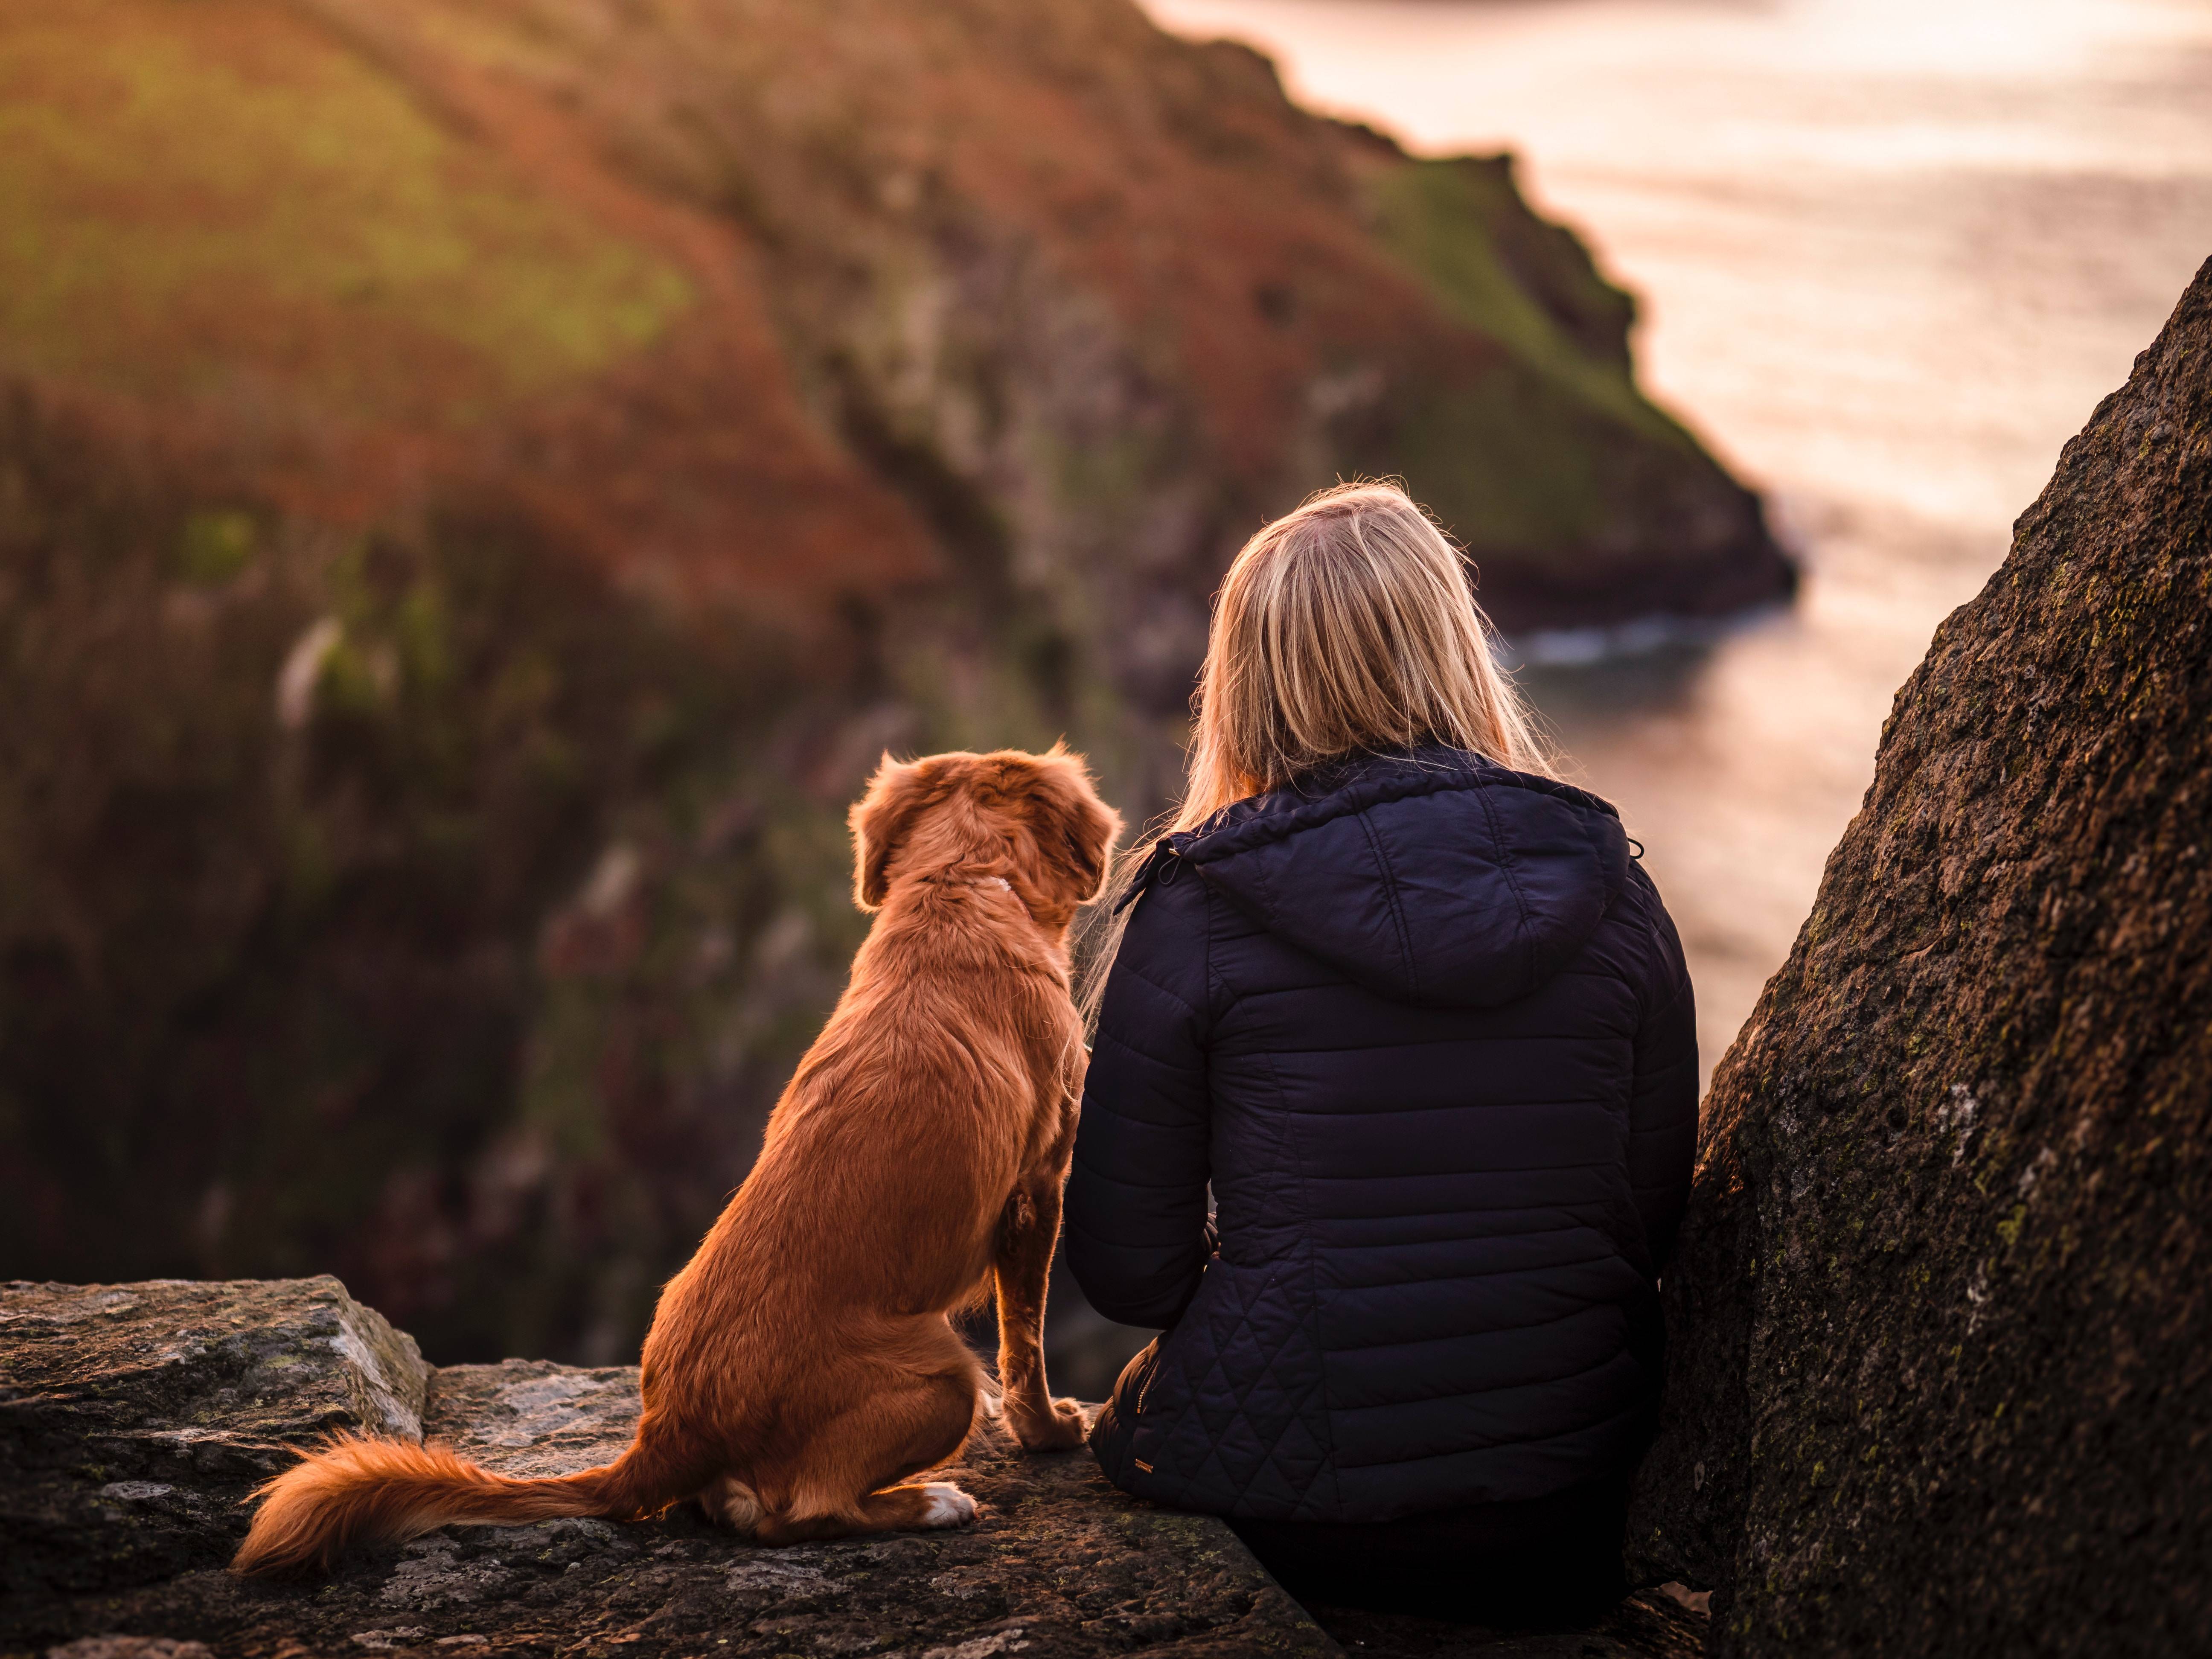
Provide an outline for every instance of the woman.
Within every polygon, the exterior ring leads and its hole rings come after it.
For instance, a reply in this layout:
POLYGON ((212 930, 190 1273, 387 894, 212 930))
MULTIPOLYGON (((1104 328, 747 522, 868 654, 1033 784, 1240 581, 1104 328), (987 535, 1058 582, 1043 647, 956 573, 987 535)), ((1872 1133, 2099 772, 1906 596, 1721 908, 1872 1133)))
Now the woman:
POLYGON ((1512 688, 1495 669, 1463 562, 1423 512, 1394 486, 1361 483, 1330 490, 1259 532, 1234 561, 1220 595, 1200 685, 1187 799, 1118 902, 1123 929, 1105 979, 1066 1210, 1067 1260, 1085 1295, 1109 1318, 1165 1331, 1122 1375, 1091 1442, 1115 1484, 1161 1504, 1224 1514, 1295 1594, 1490 1620, 1577 1616, 1618 1596, 1626 1482, 1650 1432, 1662 1353, 1656 1285, 1686 1197, 1697 1114, 1692 994, 1674 929, 1609 804, 1552 777, 1512 688))

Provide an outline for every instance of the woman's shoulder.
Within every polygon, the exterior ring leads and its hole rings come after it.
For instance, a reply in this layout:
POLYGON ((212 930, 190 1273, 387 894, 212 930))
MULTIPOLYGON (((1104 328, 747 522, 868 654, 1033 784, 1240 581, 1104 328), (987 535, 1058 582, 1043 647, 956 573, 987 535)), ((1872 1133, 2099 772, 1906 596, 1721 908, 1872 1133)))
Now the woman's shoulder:
POLYGON ((1169 837, 1159 842, 1147 865, 1121 900, 1131 908, 1121 947, 1125 952, 1139 939, 1150 942, 1154 948, 1172 949, 1202 939, 1206 912, 1206 885, 1175 843, 1178 837, 1169 837))
POLYGON ((1644 997, 1660 1001, 1669 1000, 1688 977, 1686 962, 1677 930, 1657 884, 1639 857, 1632 860, 1607 919, 1615 937, 1623 940, 1623 975, 1637 982, 1644 997))
POLYGON ((1127 910, 1109 977, 1109 1000, 1112 978, 1136 977, 1197 1007, 1206 1001, 1208 905, 1205 882, 1164 839, 1117 902, 1127 910))

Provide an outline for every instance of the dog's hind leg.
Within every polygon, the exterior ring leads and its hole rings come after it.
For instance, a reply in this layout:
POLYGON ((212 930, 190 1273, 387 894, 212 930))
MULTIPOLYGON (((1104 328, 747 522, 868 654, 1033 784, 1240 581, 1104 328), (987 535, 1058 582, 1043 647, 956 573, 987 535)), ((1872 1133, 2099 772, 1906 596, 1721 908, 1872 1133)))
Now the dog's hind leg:
POLYGON ((774 1544, 894 1530, 963 1525, 975 1515, 975 1502, 957 1486, 943 1482, 899 1484, 953 1457, 965 1443, 975 1419, 977 1383, 963 1348, 959 1369, 918 1375, 909 1371, 880 1391, 872 1392, 807 1437, 805 1462, 775 1480, 761 1478, 753 1485, 764 1510, 751 1530, 758 1542, 774 1544))

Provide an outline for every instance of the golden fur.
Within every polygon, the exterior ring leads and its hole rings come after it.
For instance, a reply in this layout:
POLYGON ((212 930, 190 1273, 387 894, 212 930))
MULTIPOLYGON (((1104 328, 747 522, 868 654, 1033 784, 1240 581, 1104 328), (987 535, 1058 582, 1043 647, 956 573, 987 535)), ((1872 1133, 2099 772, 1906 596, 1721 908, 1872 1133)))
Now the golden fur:
POLYGON ((516 1523, 560 1516, 642 1516, 688 1498, 763 1544, 962 1522, 975 1507, 955 1486, 910 1479, 955 1455, 972 1428, 982 1382, 980 1366, 948 1322, 947 1311, 995 1290, 1004 1413, 1025 1449, 1073 1449, 1084 1433, 1076 1407, 1048 1394, 1041 1342, 1042 1310, 1079 1097, 1084 1052, 1068 988, 1065 934, 1077 907, 1100 890, 1120 822, 1096 795, 1081 760, 1056 747, 1047 755, 951 753, 881 768, 853 813, 858 902, 878 914, 839 1004, 773 1113, 759 1160, 690 1261, 665 1288, 642 1352, 643 1410, 634 1442, 612 1465, 556 1479, 516 1480, 484 1472, 445 1449, 356 1437, 337 1439, 269 1483, 233 1569, 250 1574, 323 1568, 353 1543, 398 1541, 452 1522, 516 1523))

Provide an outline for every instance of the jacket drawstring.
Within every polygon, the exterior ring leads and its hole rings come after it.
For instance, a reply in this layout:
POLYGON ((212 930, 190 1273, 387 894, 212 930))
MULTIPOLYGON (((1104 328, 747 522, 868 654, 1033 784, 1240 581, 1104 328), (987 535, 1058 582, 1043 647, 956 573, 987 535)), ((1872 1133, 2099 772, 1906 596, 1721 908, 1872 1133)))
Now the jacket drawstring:
POLYGON ((1180 864, 1181 854, 1170 838, 1164 837, 1156 843, 1143 865, 1113 906, 1111 914, 1117 916, 1148 888, 1157 878, 1161 885, 1171 884, 1180 864))

